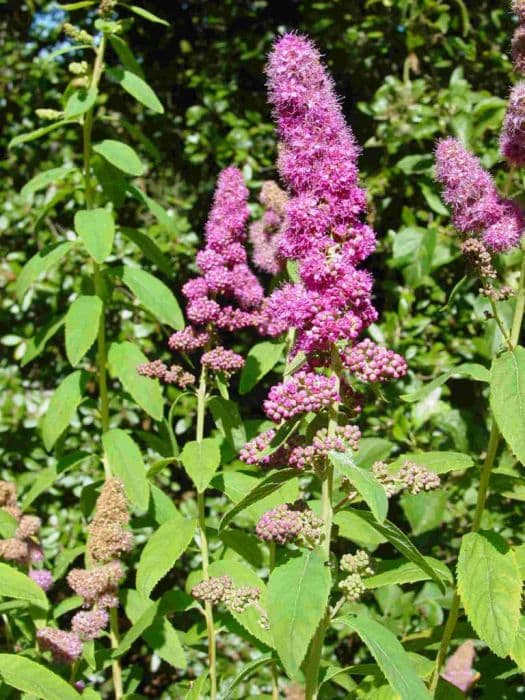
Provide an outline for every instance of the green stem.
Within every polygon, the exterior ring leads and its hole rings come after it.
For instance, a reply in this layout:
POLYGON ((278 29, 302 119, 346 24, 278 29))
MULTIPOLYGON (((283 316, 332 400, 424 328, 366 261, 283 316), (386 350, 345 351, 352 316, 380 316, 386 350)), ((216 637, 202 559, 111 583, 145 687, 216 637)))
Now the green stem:
MULTIPOLYGON (((471 528, 471 532, 479 531, 488 494, 490 479, 501 438, 496 422, 493 417, 486 456, 481 471, 476 505, 471 528)), ((436 659, 435 666, 430 686, 431 693, 435 694, 441 673, 448 651, 459 615, 460 607, 460 598, 456 590, 453 596, 451 606, 436 659)), ((516 348, 519 342, 525 309, 525 249, 522 255, 521 269, 511 332, 508 340, 508 344, 511 351, 516 348)))
MULTIPOLYGON (((204 613, 207 630, 208 644, 209 674, 211 687, 210 696, 211 700, 216 700, 217 692, 216 653, 216 636, 213 615, 213 610, 210 602, 206 601, 204 607, 204 613)), ((203 578, 209 581, 209 552, 205 518, 205 492, 197 493, 198 517, 203 578)), ((206 367, 202 366, 197 396, 197 410, 196 441, 201 442, 204 438, 204 424, 206 404, 206 367)))
MULTIPOLYGON (((100 298, 104 305, 100 317, 97 338, 97 368, 101 424, 103 434, 109 430, 109 396, 107 382, 107 345, 106 340, 104 295, 102 273, 97 262, 93 260, 93 280, 96 295, 100 298)), ((95 194, 91 178, 91 141, 94 117, 94 107, 85 113, 83 124, 83 169, 85 189, 85 204, 87 209, 93 209, 95 202, 95 194)), ((103 34, 96 55, 90 87, 97 88, 103 72, 105 51, 107 44, 107 37, 103 34)), ((120 700, 123 696, 123 686, 121 665, 119 660, 113 660, 112 665, 113 688, 115 700, 120 700)), ((110 616, 110 635, 111 645, 113 649, 117 648, 120 640, 118 613, 116 609, 112 609, 110 616)), ((104 458, 104 470, 106 479, 111 477, 111 470, 108 462, 104 458)))
MULTIPOLYGON (((275 661, 272 661, 271 664, 272 688, 272 700, 279 700, 279 687, 278 678, 279 680, 277 665, 275 661)), ((276 547, 274 542, 269 542, 269 573, 271 574, 275 566, 276 551, 276 547)))
MULTIPOLYGON (((319 671, 325 635, 331 620, 329 606, 320 623, 311 643, 305 671, 306 683, 305 700, 316 700, 318 692, 318 685, 319 671)), ((324 531, 322 545, 325 555, 326 564, 329 565, 333 514, 332 498, 333 486, 333 465, 327 460, 324 476, 322 482, 321 500, 323 527, 324 531)), ((331 352, 331 364, 332 372, 336 379, 338 392, 340 387, 340 375, 341 371, 339 354, 336 346, 333 346, 331 352)), ((333 403, 330 409, 328 428, 328 437, 334 436, 338 425, 339 403, 333 403)))

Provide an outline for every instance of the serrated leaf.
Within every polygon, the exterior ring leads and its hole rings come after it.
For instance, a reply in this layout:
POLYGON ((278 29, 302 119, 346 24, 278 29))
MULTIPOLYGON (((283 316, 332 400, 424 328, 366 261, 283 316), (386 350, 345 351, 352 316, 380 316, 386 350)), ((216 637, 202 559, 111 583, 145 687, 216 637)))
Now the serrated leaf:
POLYGON ((60 120, 44 127, 39 128, 33 131, 16 136, 8 143, 8 149, 12 148, 39 138, 67 124, 75 123, 71 120, 60 120))
POLYGON ((102 439, 105 454, 112 473, 123 482, 127 499, 141 511, 147 511, 149 500, 149 484, 146 477, 146 471, 140 450, 130 436, 124 431, 120 429, 113 429, 103 434, 102 439))
POLYGON ((43 700, 81 700, 81 697, 70 684, 47 668, 19 654, 0 654, 0 677, 5 684, 43 700))
POLYGON ((214 396, 209 399, 208 404, 216 424, 218 428, 225 437, 232 448, 239 452, 247 441, 245 428, 236 403, 232 400, 226 399, 220 396, 214 396))
POLYGON ((75 231, 82 240, 89 254, 101 265, 111 253, 115 232, 115 227, 113 217, 109 211, 101 208, 78 211, 75 215, 74 219, 75 231))
POLYGON ((525 617, 521 615, 517 632, 510 655, 522 672, 525 672, 525 617))
POLYGON ((512 451, 521 463, 525 464, 525 348, 519 346, 512 352, 506 352, 494 359, 491 371, 490 388, 490 405, 500 432, 512 451))
POLYGON ((139 102, 154 112, 160 114, 164 113, 164 108, 154 91, 144 80, 135 73, 128 70, 117 69, 111 69, 107 72, 119 83, 121 87, 139 102))
POLYGON ((15 289, 18 301, 22 302, 26 292, 30 286, 36 281, 38 277, 48 271, 55 265, 70 251, 74 244, 71 240, 61 243, 53 244, 44 248, 36 254, 26 263, 17 279, 15 289))
POLYGON ((432 381, 418 389, 412 392, 401 395, 401 399, 409 403, 421 401, 431 394, 434 390, 447 382, 450 378, 465 377, 478 382, 489 382, 490 378, 490 374, 487 368, 482 365, 474 363, 465 363, 447 371, 432 381))
POLYGON ((32 604, 43 608, 47 608, 49 604, 46 596, 43 590, 30 577, 14 568, 4 563, 0 563, 0 597, 13 598, 30 602, 32 604))
POLYGON ((419 677, 412 665, 410 658, 400 643, 391 631, 371 618, 363 615, 358 615, 338 618, 337 622, 343 624, 359 635, 372 654, 392 689, 399 694, 401 700, 431 700, 431 696, 424 683, 419 677))
POLYGON ((460 549, 457 568, 458 580, 458 591, 469 621, 481 640, 485 642, 496 655, 503 657, 512 652, 520 620, 522 581, 515 556, 502 537, 493 532, 479 531, 463 536, 460 549))
POLYGON ((442 474, 454 471, 461 471, 470 468, 474 465, 473 459, 468 455, 457 452, 447 451, 431 451, 427 452, 415 452, 405 453, 401 455, 393 462, 388 467, 390 474, 399 471, 405 462, 409 461, 425 467, 430 471, 436 474, 442 474))
POLYGON ((240 377, 239 390, 239 394, 246 394, 275 366, 283 354, 286 344, 268 341, 264 341, 253 346, 249 351, 240 377))
POLYGON ((195 532, 197 521, 193 519, 189 520, 178 515, 166 522, 150 536, 141 554, 137 569, 136 582, 137 589, 145 597, 149 597, 152 591, 157 584, 170 570, 189 545, 195 532))
POLYGON ((204 492, 220 465, 221 456, 219 447, 216 441, 211 438, 206 438, 201 441, 190 441, 185 444, 180 456, 180 459, 186 471, 192 480, 199 493, 204 492))
POLYGON ((241 682, 248 678, 260 667, 268 664, 271 661, 272 655, 270 651, 256 659, 242 665, 234 677, 223 683, 221 683, 221 689, 218 696, 218 700, 230 700, 232 697, 232 693, 241 682))
MULTIPOLYGON (((384 586, 409 584, 430 579, 430 575, 422 570, 420 567, 412 562, 408 562, 404 559, 397 559, 395 560, 383 560, 374 566, 376 573, 363 579, 364 586, 369 589, 376 589, 384 586)), ((452 581, 452 575, 446 566, 440 561, 430 557, 424 557, 428 564, 438 571, 444 580, 452 581)))
POLYGON ((219 531, 221 531, 241 512, 253 504, 268 496, 281 487, 285 482, 297 477, 297 470, 293 468, 281 469, 271 472, 258 481, 257 485, 243 497, 233 506, 227 510, 220 523, 219 531))
POLYGON ((99 154, 114 166, 123 172, 133 176, 139 177, 144 174, 146 168, 134 150, 128 145, 122 142, 115 140, 107 139, 93 146, 93 151, 99 154))
POLYGON ((96 340, 98 332, 100 319, 103 309, 103 304, 101 300, 98 296, 80 296, 71 305, 66 315, 65 322, 65 340, 66 354, 69 361, 75 367, 88 351, 96 340))
POLYGON ((354 513, 343 509, 334 515, 334 524, 338 526, 338 532, 339 536, 349 540, 360 546, 368 548, 372 550, 377 548, 381 544, 388 540, 377 531, 377 530, 354 513))
POLYGON ((326 558, 321 546, 311 550, 302 550, 298 553, 294 552, 285 562, 277 566, 271 573, 268 586, 268 615, 275 646, 287 674, 292 678, 296 677, 318 625, 325 613, 331 586, 331 575, 329 567, 325 566, 326 558))
POLYGON ((21 197, 27 200, 36 192, 47 187, 52 184, 55 184, 66 178, 71 173, 77 169, 73 166, 62 166, 55 168, 49 169, 38 174, 26 183, 20 192, 21 197))
MULTIPOLYGON (((231 578, 235 587, 247 586, 259 589, 260 593, 259 602, 260 606, 263 610, 267 610, 267 590, 265 584, 253 570, 245 564, 237 561, 229 560, 221 560, 213 562, 210 566, 209 571, 211 577, 227 575, 231 578)), ((241 613, 231 612, 236 621, 246 629, 249 633, 269 647, 273 647, 272 634, 261 626, 260 621, 260 611, 251 605, 248 609, 241 613)))
POLYGON ((423 492, 416 495, 406 493, 401 497, 400 502, 404 513, 410 525, 414 535, 418 535, 431 530, 440 526, 442 522, 446 510, 449 497, 445 490, 440 489, 428 492, 423 492))
POLYGON ((382 523, 385 519, 388 511, 388 500, 386 492, 384 488, 373 475, 371 471, 357 467, 351 454, 332 451, 329 454, 329 458, 334 466, 336 473, 348 479, 368 506, 378 521, 382 523))
POLYGON ((164 323, 177 330, 183 329, 185 324, 181 309, 175 297, 171 291, 165 284, 149 273, 138 268, 124 267, 115 271, 121 278, 123 282, 133 293, 144 307, 154 315, 160 322, 164 323))
POLYGON ((66 377, 57 388, 52 397, 42 423, 42 435, 45 447, 49 452, 57 440, 70 424, 77 409, 82 400, 87 376, 85 372, 81 371, 75 371, 66 377))
POLYGON ((94 106, 97 98, 98 92, 97 88, 93 86, 88 89, 80 88, 74 90, 67 100, 64 110, 64 117, 67 119, 77 118, 88 111, 94 106))
POLYGON ((417 565, 435 581, 443 592, 447 589, 441 575, 422 555, 412 542, 409 539, 397 526, 388 520, 380 524, 369 511, 354 509, 348 509, 351 513, 363 520, 370 525, 392 544, 400 553, 410 561, 417 565))
POLYGON ((146 357, 132 342, 125 341, 121 343, 113 343, 110 347, 108 355, 108 362, 112 375, 118 378, 125 389, 142 409, 156 420, 162 420, 163 414, 163 399, 161 390, 158 380, 142 376, 137 373, 137 366, 148 361, 146 357))
POLYGON ((168 22, 149 11, 141 7, 134 5, 124 4, 127 8, 137 15, 151 22, 161 24, 166 26, 170 26, 168 22))
POLYGON ((357 466, 364 468, 371 468, 376 461, 382 461, 386 460, 392 451, 394 446, 392 442, 382 438, 362 438, 359 442, 359 448, 354 454, 354 460, 357 466))

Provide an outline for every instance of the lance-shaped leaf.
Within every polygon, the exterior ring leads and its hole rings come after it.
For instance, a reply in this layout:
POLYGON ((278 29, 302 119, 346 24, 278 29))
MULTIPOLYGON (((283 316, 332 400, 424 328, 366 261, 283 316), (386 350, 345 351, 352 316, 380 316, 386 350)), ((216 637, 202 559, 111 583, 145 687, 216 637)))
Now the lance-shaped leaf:
POLYGON ((361 497, 369 507, 378 522, 382 523, 385 519, 388 511, 388 500, 386 492, 384 488, 377 480, 374 476, 371 471, 357 467, 350 453, 343 453, 333 451, 329 453, 329 458, 333 465, 337 473, 349 480, 361 497))
POLYGON ((490 376, 488 369, 482 365, 475 363, 465 363, 447 371, 432 381, 413 392, 401 395, 402 399, 407 402, 412 403, 423 400, 428 396, 437 388, 446 383, 450 378, 457 377, 463 377, 471 379, 478 382, 489 382, 490 376))
POLYGON ((268 341, 264 341, 252 347, 249 351, 240 377, 239 392, 244 394, 250 391, 275 365, 281 357, 286 346, 285 343, 279 343, 268 341))
POLYGON ((444 593, 446 588, 442 575, 423 556, 415 546, 398 527, 388 520, 380 524, 369 511, 357 509, 348 509, 349 512, 363 520, 370 525, 381 535, 385 538, 405 557, 418 566, 436 582, 444 593))
POLYGON ((525 348, 518 347, 512 352, 506 352, 494 360, 491 371, 490 390, 490 404, 499 429, 511 450, 523 465, 525 462, 525 348))
POLYGON ((87 377, 85 372, 79 370, 72 373, 65 378, 58 387, 52 397, 48 408, 44 416, 42 427, 42 433, 44 444, 47 450, 50 450, 64 431, 69 426, 82 399, 87 377))
POLYGON ((131 95, 139 102, 154 112, 160 114, 164 113, 164 108, 154 91, 145 81, 134 72, 117 68, 108 70, 108 74, 119 83, 122 88, 131 95))
POLYGON ((90 87, 89 89, 81 88, 74 90, 67 100, 64 110, 64 116, 68 119, 76 118, 83 114, 84 114, 94 106, 97 98, 98 92, 96 87, 90 87))
POLYGON ((161 24, 166 26, 170 26, 167 21, 159 17, 153 13, 139 6, 131 4, 126 4, 122 4, 137 15, 151 22, 161 24))
POLYGON ((65 315, 59 318, 56 318, 40 327, 35 333, 35 335, 27 341, 25 352, 20 364, 23 368, 42 353, 45 348, 48 341, 58 332, 65 322, 65 315))
POLYGON ((116 270, 123 282, 133 293, 145 308, 153 314, 160 322, 168 325, 175 329, 181 330, 184 326, 184 319, 179 304, 171 291, 165 284, 149 273, 137 268, 127 267, 116 270))
POLYGON ((147 362, 146 356, 131 342, 125 341, 121 343, 113 343, 110 347, 108 355, 108 361, 111 372, 121 381, 124 388, 136 402, 139 406, 156 420, 162 420, 163 414, 163 399, 161 390, 158 380, 138 375, 137 366, 147 362))
POLYGON ((220 465, 221 456, 218 444, 213 438, 206 438, 201 441, 190 441, 185 444, 180 456, 180 459, 186 471, 194 483, 199 493, 204 492, 220 465))
POLYGON ((207 402, 216 424, 229 443, 237 452, 240 451, 247 441, 245 428, 236 403, 232 400, 226 399, 220 396, 214 396, 207 402))
POLYGON ((8 144, 8 150, 14 147, 31 141, 39 138, 67 124, 76 123, 71 120, 60 120, 44 127, 41 127, 33 131, 15 136, 8 144))
POLYGON ((44 248, 36 254, 26 263, 17 279, 15 289, 18 302, 22 301, 29 287, 43 274, 48 271, 60 261, 73 247, 74 243, 70 241, 50 245, 44 248))
POLYGON ((242 665, 234 677, 221 684, 221 690, 218 696, 218 700, 230 700, 233 696, 233 692, 240 683, 251 676, 259 668, 266 665, 271 661, 272 653, 270 652, 264 654, 256 659, 242 665))
POLYGON ((77 169, 73 166, 60 166, 62 167, 53 168, 39 173, 26 183, 20 191, 20 195, 27 200, 36 192, 47 187, 52 184, 56 184, 67 177, 72 172, 77 169))
POLYGON ((27 601, 36 606, 46 608, 48 607, 48 601, 45 592, 29 576, 6 564, 0 562, 0 597, 12 598, 27 601))
POLYGON ((221 531, 241 512, 253 504, 268 496, 281 487, 283 483, 297 477, 297 470, 292 468, 282 469, 271 472, 261 479, 255 487, 225 513, 220 523, 219 530, 221 531))
POLYGON ((197 521, 193 519, 187 519, 178 515, 160 526, 148 540, 142 552, 137 569, 136 582, 137 589, 144 597, 148 597, 159 581, 167 574, 187 548, 191 541, 195 532, 197 521))
POLYGON ((424 683, 419 677, 412 664, 411 659, 393 633, 388 629, 371 618, 364 615, 340 617, 336 621, 356 632, 366 645, 375 659, 392 689, 399 694, 401 700, 431 700, 431 696, 424 683))
POLYGON ((458 561, 458 591, 469 621, 481 640, 485 642, 495 654, 504 657, 513 651, 520 620, 522 581, 515 555, 501 536, 493 532, 480 531, 463 535, 458 561))
POLYGON ((0 679, 7 685, 42 700, 81 700, 81 696, 76 691, 68 682, 44 666, 30 659, 18 654, 0 654, 0 679))
POLYGON ((404 453, 389 465, 389 471, 393 473, 397 472, 403 466, 406 461, 414 462, 437 474, 442 474, 454 471, 461 471, 472 467, 475 464, 470 456, 462 453, 450 451, 430 451, 428 452, 416 452, 404 453))
POLYGON ((324 552, 319 546, 312 550, 302 550, 295 552, 283 563, 277 566, 271 573, 268 588, 268 615, 275 646, 287 674, 292 678, 296 678, 310 642, 326 610, 331 584, 331 576, 324 552))
POLYGON ((124 431, 120 429, 113 429, 103 434, 102 439, 105 454, 112 473, 123 482, 127 498, 134 506, 143 511, 147 510, 149 499, 149 484, 146 477, 146 471, 140 450, 130 436, 124 431))
POLYGON ((65 322, 65 340, 66 354, 69 361, 75 367, 88 351, 95 341, 99 328, 99 323, 103 308, 103 304, 101 300, 98 296, 90 295, 92 296, 79 296, 71 305, 66 315, 65 322))
POLYGON ((130 175, 139 177, 145 173, 145 167, 136 153, 131 147, 126 144, 116 140, 107 139, 93 146, 93 150, 104 158, 114 166, 123 172, 130 175))
POLYGON ((109 211, 101 208, 77 211, 74 218, 75 231, 82 240, 89 254, 101 265, 111 253, 115 232, 115 227, 113 217, 109 211))
MULTIPOLYGON (((377 563, 374 567, 375 571, 374 575, 368 576, 362 580, 367 589, 373 589, 385 586, 407 584, 431 579, 430 575, 412 562, 408 562, 404 559, 398 559, 394 560, 383 560, 377 563)), ((444 580, 452 582, 452 575, 445 564, 436 559, 429 557, 424 557, 428 564, 441 575, 444 580)))

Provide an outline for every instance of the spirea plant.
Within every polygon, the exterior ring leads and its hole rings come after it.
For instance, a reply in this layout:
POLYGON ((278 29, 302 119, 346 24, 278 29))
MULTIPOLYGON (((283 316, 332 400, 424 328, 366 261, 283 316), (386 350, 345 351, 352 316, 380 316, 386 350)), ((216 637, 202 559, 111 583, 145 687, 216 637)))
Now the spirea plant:
MULTIPOLYGON (((147 193, 155 173, 148 172, 146 154, 124 142, 124 133, 138 134, 116 120, 106 88, 111 85, 146 110, 141 120, 165 112, 125 37, 131 21, 164 22, 138 5, 90 0, 63 7, 73 13, 87 8, 86 24, 65 23, 64 71, 69 81, 59 104, 38 106, 42 127, 13 139, 15 149, 61 128, 75 133, 78 147, 71 160, 36 175, 22 189, 28 200, 45 191, 45 222, 55 240, 31 256, 17 279, 17 302, 25 309, 43 291, 58 314, 56 321, 32 339, 31 359, 53 348, 67 357, 72 371, 55 386, 39 427, 44 449, 41 467, 0 482, 1 697, 76 698, 297 698, 460 698, 472 691, 480 676, 475 667, 478 654, 510 676, 525 672, 525 629, 521 612, 523 549, 492 524, 488 494, 502 499, 493 472, 509 476, 516 461, 525 462, 525 350, 519 345, 525 305, 524 214, 509 177, 504 190, 459 137, 444 138, 436 145, 436 177, 450 211, 468 276, 476 282, 486 319, 498 326, 491 367, 472 362, 455 365, 427 385, 383 338, 369 263, 378 245, 358 164, 360 149, 321 53, 307 36, 286 32, 275 41, 266 65, 267 88, 277 132, 276 180, 264 180, 253 198, 241 170, 232 164, 219 173, 200 248, 183 283, 171 277, 169 262, 142 225, 152 217, 175 237, 172 215, 147 193), (414 438, 411 451, 382 439, 385 404, 417 405, 455 375, 481 384, 486 410, 479 420, 488 437, 481 453, 422 451, 414 438), (455 479, 478 471, 472 479, 472 507, 457 524, 458 560, 438 558, 427 537, 414 541, 397 523, 400 510, 422 518, 455 479), (48 536, 55 525, 39 515, 39 498, 61 480, 69 490, 66 508, 79 513, 81 542, 48 536), (52 268, 74 270, 74 285, 64 290, 36 286, 52 268), (169 681, 164 692, 150 678, 160 668, 169 681), (373 411, 375 434, 366 419, 373 411)), ((511 91, 501 136, 501 155, 514 170, 525 164, 524 85, 519 82, 511 91)), ((520 22, 512 43, 515 71, 525 74, 525 3, 516 0, 513 8, 520 22)))

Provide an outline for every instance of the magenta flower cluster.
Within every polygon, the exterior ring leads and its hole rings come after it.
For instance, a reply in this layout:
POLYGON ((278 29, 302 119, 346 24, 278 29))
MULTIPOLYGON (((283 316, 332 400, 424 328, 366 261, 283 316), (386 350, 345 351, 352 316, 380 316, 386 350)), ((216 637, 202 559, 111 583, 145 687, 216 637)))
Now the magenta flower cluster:
POLYGON ((266 181, 262 186, 259 198, 265 209, 264 213, 261 219, 252 223, 249 230, 249 239, 252 246, 252 256, 255 267, 271 275, 279 274, 283 266, 283 259, 279 252, 288 198, 287 194, 273 181, 266 181))
POLYGON ((281 383, 272 387, 268 397, 264 404, 264 409, 268 417, 277 423, 291 418, 301 413, 314 412, 328 407, 335 402, 340 401, 336 376, 327 376, 310 371, 301 370, 281 383))
POLYGON ((407 373, 407 364, 404 358, 392 351, 382 347, 367 338, 354 346, 347 346, 343 352, 341 358, 344 366, 348 369, 360 380, 364 382, 381 382, 402 377, 407 373))
POLYGON ((520 82, 513 87, 510 93, 500 141, 502 155, 506 158, 509 164, 516 167, 522 167, 525 163, 525 82, 520 82))
POLYGON ((329 436, 326 427, 316 432, 311 444, 307 445, 298 445, 291 450, 288 459, 289 466, 302 470, 308 468, 323 468, 326 458, 330 451, 345 452, 358 449, 359 441, 361 437, 361 433, 357 426, 351 424, 344 426, 337 426, 334 435, 329 436))
POLYGON ((505 251, 517 245, 521 237, 525 223, 522 214, 513 202, 500 196, 491 176, 482 166, 479 160, 466 149, 457 139, 449 138, 440 141, 436 150, 436 177, 443 186, 443 197, 452 210, 454 226, 462 233, 469 236, 481 235, 484 243, 491 251, 498 252, 505 251))
POLYGON ((216 372, 221 372, 228 376, 242 369, 244 365, 244 358, 240 355, 231 350, 226 349, 222 346, 218 346, 203 354, 201 358, 201 364, 216 372))

